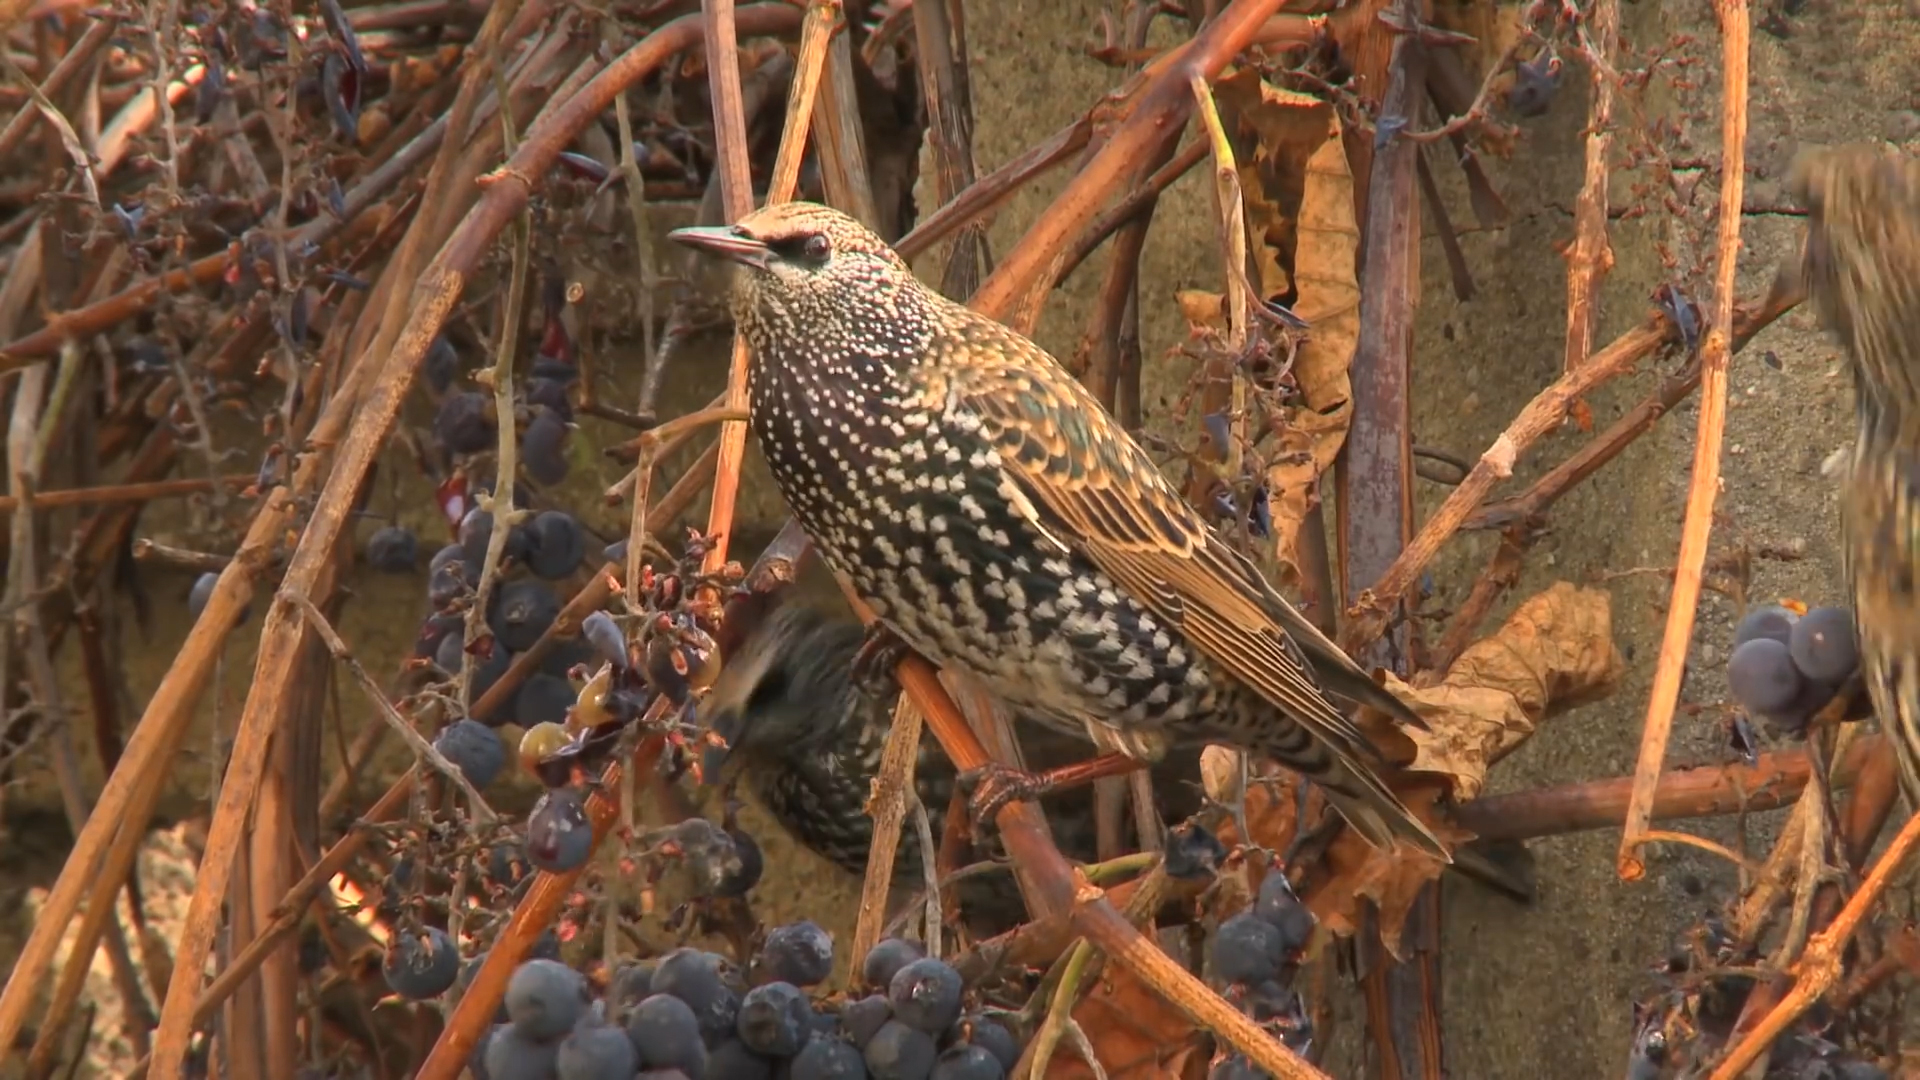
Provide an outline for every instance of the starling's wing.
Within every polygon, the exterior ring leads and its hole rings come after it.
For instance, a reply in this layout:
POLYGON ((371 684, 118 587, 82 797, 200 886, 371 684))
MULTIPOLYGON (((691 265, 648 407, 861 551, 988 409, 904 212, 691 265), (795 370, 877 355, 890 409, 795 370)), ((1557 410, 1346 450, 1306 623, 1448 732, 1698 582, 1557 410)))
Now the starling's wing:
POLYGON ((1376 753, 1360 732, 1322 693, 1311 660, 1339 673, 1344 692, 1373 704, 1385 697, 1394 716, 1410 713, 1274 592, 1248 560, 1219 539, 1143 451, 1052 358, 1013 332, 976 316, 964 335, 954 335, 967 356, 930 365, 951 403, 976 419, 1003 461, 1011 501, 1061 546, 1077 548, 1238 679, 1330 741, 1362 756, 1376 753))

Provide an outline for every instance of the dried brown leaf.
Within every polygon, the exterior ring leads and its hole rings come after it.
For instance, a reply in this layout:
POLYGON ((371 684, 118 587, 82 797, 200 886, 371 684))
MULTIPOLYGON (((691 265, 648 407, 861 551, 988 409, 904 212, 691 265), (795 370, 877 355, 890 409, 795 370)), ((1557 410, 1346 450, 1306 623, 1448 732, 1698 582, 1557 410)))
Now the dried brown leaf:
MULTIPOLYGON (((1292 358, 1292 375, 1305 405, 1291 409, 1278 426, 1268 457, 1267 478, 1275 551, 1284 578, 1298 572, 1298 533, 1313 504, 1318 480, 1338 454, 1350 425, 1351 393, 1348 370, 1359 336, 1359 294, 1356 267, 1359 233, 1355 217, 1353 182, 1334 109, 1319 98, 1271 86, 1251 70, 1240 70, 1216 82, 1215 98, 1239 145, 1235 146, 1245 214, 1253 239, 1258 288, 1265 300, 1293 294, 1293 310, 1312 325, 1310 334, 1292 358)), ((1216 294, 1182 294, 1181 310, 1198 333, 1224 326, 1223 306, 1216 294)))
POLYGON ((1542 719, 1575 705, 1607 695, 1616 685, 1624 662, 1612 642, 1610 598, 1607 592, 1561 582, 1523 602, 1499 630, 1468 647, 1437 686, 1415 688, 1389 675, 1387 685, 1428 722, 1431 731, 1405 730, 1418 749, 1412 769, 1445 774, 1457 799, 1475 798, 1484 786, 1487 768, 1528 738, 1542 719))
MULTIPOLYGON (((1074 1017, 1086 1034, 1111 1080, 1162 1080, 1166 1078, 1198 1080, 1206 1075, 1207 1058, 1204 1052, 1204 1036, 1180 1010, 1170 1007, 1158 993, 1121 965, 1109 964, 1075 1010, 1074 1017)), ((1085 1080, 1095 1074, 1064 1039, 1048 1067, 1048 1080, 1085 1080)))
MULTIPOLYGON (((1421 888, 1440 874, 1445 864, 1404 844, 1391 851, 1378 850, 1352 830, 1345 830, 1333 843, 1325 856, 1326 877, 1317 876, 1302 898, 1326 932, 1338 937, 1352 937, 1364 924, 1364 911, 1369 904, 1378 912, 1376 923, 1385 945, 1398 958, 1401 928, 1421 888)), ((1271 850, 1285 850, 1294 837, 1298 777, 1278 771, 1249 786, 1245 807, 1249 829, 1256 843, 1271 850)), ((1436 802, 1444 787, 1440 782, 1422 782, 1398 788, 1398 793, 1412 812, 1450 846, 1471 840, 1473 835, 1452 825, 1437 812, 1436 802)), ((1229 822, 1221 828, 1221 839, 1230 845, 1239 842, 1235 828, 1229 822)), ((1327 811, 1318 796, 1307 820, 1316 822, 1327 811)))
POLYGON ((1353 180, 1335 116, 1328 110, 1321 144, 1308 160, 1297 223, 1298 241, 1294 261, 1294 280, 1299 292, 1293 310, 1311 325, 1311 332, 1294 357, 1293 375, 1305 404, 1291 411, 1287 424, 1277 432, 1279 453, 1272 459, 1267 476, 1276 556, 1284 567, 1298 568, 1298 534, 1312 505, 1319 477, 1331 466, 1344 442, 1351 420, 1351 386, 1348 372, 1358 342, 1360 293, 1355 270, 1360 235, 1355 218, 1353 180))

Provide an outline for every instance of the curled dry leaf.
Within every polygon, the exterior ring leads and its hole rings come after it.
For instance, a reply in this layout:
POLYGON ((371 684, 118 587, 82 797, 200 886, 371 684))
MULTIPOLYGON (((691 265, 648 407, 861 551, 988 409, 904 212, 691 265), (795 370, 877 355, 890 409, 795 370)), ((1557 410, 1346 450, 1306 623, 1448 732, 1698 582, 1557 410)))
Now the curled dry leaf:
MULTIPOLYGON (((1122 965, 1107 964, 1073 1013, 1075 1019, 1086 1033, 1110 1080, 1144 1080, 1164 1078, 1199 1080, 1208 1074, 1208 1062, 1202 1034, 1180 1010, 1169 1006, 1152 987, 1148 986, 1122 965)), ((1048 1067, 1048 1080, 1092 1080, 1095 1074, 1063 1038, 1048 1067)))
POLYGON ((1475 798, 1483 789, 1488 767, 1523 742, 1544 717, 1611 692, 1624 664, 1611 639, 1610 597, 1607 592, 1561 582, 1523 602, 1499 630, 1469 646, 1438 685, 1415 688, 1389 675, 1387 686, 1428 722, 1430 731, 1404 730, 1418 748, 1412 769, 1446 775, 1456 799, 1475 798))
MULTIPOLYGON (((1483 788, 1488 766, 1519 745, 1544 717, 1611 691, 1624 665, 1611 639, 1609 594, 1561 582, 1524 602, 1498 631, 1469 647, 1437 686, 1415 688, 1389 675, 1387 685, 1427 721, 1432 731, 1401 730, 1417 747, 1411 770, 1438 775, 1405 777, 1394 786, 1405 804, 1450 847, 1472 839, 1472 834, 1451 824, 1436 805, 1443 795, 1470 798, 1483 788)), ((1374 906, 1383 943, 1398 958, 1402 925, 1421 888, 1444 869, 1440 862, 1406 847, 1384 853, 1348 829, 1333 842, 1325 857, 1326 876, 1316 878, 1302 897, 1329 933, 1351 937, 1362 925, 1366 902, 1374 906)), ((1284 851, 1296 831, 1297 777, 1277 770, 1250 785, 1245 802, 1248 827, 1256 844, 1284 851)), ((1307 821, 1321 821, 1326 810, 1316 792, 1307 821)), ((1238 840, 1231 823, 1222 828, 1222 839, 1230 845, 1238 840)))

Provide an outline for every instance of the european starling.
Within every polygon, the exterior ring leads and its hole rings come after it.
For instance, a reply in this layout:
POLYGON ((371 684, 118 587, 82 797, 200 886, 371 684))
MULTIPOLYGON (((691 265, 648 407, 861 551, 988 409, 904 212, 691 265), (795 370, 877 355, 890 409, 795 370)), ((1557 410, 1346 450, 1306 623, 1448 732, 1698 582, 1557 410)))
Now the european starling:
POLYGON ((876 613, 882 630, 935 663, 968 671, 1013 708, 1067 733, 1094 738, 1103 728, 1123 752, 1152 760, 1174 745, 1225 744, 1270 756, 1310 778, 1369 841, 1386 848, 1399 836, 1444 860, 1446 849, 1374 772, 1378 754, 1320 688, 1417 724, 1418 720, 1293 608, 1190 506, 1143 450, 1060 364, 1028 339, 922 285, 897 253, 848 216, 816 204, 790 203, 753 212, 731 227, 680 228, 674 239, 738 264, 731 297, 737 328, 751 348, 750 422, 785 501, 826 560, 876 613))
POLYGON ((1920 163, 1881 148, 1855 145, 1809 155, 1794 163, 1793 187, 1810 214, 1802 270, 1813 306, 1850 354, 1855 379, 1856 439, 1841 498, 1844 560, 1853 593, 1864 678, 1873 705, 1895 749, 1908 802, 1920 809, 1920 593, 1915 576, 1920 570, 1920 163))
MULTIPOLYGON (((727 661, 701 709, 704 725, 728 743, 705 751, 701 769, 707 783, 740 784, 794 840, 854 875, 864 875, 875 824, 865 811, 891 721, 891 707, 854 686, 851 667, 864 635, 858 622, 797 603, 778 606, 727 661)), ((1095 858, 1095 827, 1090 787, 1062 791, 1045 803, 1059 846, 1070 857, 1089 862, 1095 858)), ((915 769, 916 790, 938 843, 957 774, 930 734, 924 736, 915 769)), ((1157 796, 1175 821, 1200 810, 1198 753, 1171 754, 1155 771, 1157 796)), ((963 878, 960 902, 968 911, 1000 926, 1020 922, 1019 896, 1009 876, 1002 874, 963 878)), ((1082 754, 1084 742, 1049 730, 1021 725, 1022 751, 1037 768, 1067 764, 1082 754)), ((896 854, 894 880, 901 889, 918 890, 924 881, 919 844, 912 828, 905 828, 896 854)))

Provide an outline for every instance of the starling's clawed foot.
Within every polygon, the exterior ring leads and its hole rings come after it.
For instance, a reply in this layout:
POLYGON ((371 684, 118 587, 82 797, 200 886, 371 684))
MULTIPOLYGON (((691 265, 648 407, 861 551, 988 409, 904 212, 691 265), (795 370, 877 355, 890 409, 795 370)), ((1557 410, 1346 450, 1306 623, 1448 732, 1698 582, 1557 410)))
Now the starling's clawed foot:
POLYGON ((852 662, 851 675, 855 686, 870 697, 890 702, 900 693, 896 671, 899 663, 912 653, 911 647, 891 629, 877 621, 867 625, 862 643, 852 662))
POLYGON ((998 813, 1013 801, 1032 801, 1056 789, 1059 784, 1053 775, 1030 773, 1003 763, 990 761, 986 765, 959 774, 958 780, 971 790, 968 806, 973 829, 973 839, 975 848, 983 848, 997 823, 998 813))

